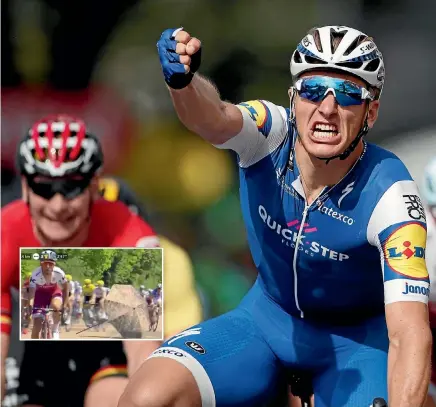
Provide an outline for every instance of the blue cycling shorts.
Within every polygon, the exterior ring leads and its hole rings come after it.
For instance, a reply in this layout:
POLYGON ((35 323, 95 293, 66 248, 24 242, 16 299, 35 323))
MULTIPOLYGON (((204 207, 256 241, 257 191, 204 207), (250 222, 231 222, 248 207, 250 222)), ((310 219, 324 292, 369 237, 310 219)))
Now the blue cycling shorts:
POLYGON ((171 338, 149 357, 169 357, 185 365, 192 373, 199 387, 203 407, 225 406, 240 407, 265 406, 274 395, 283 375, 288 371, 301 370, 309 372, 313 378, 313 387, 316 407, 369 407, 375 397, 387 398, 387 360, 388 342, 387 329, 384 315, 367 319, 357 325, 339 325, 308 321, 288 314, 264 292, 257 282, 243 300, 238 308, 228 313, 195 326, 171 338))

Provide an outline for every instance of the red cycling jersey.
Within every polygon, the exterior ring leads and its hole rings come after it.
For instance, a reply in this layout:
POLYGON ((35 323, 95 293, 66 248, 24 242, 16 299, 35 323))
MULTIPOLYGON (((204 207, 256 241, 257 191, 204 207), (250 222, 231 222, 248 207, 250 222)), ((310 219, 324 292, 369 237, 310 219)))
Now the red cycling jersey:
MULTIPOLYGON (((17 200, 2 208, 1 220, 2 224, 1 233, 2 238, 1 245, 2 249, 1 258, 1 332, 9 333, 11 326, 10 320, 11 304, 11 295, 9 290, 13 287, 18 288, 20 275, 19 266, 19 247, 41 247, 40 243, 35 237, 32 225, 32 221, 27 204, 21 200, 17 200)), ((159 241, 153 229, 139 217, 131 212, 127 206, 120 202, 109 202, 102 199, 95 202, 92 207, 90 228, 88 238, 82 247, 159 247, 159 241)))

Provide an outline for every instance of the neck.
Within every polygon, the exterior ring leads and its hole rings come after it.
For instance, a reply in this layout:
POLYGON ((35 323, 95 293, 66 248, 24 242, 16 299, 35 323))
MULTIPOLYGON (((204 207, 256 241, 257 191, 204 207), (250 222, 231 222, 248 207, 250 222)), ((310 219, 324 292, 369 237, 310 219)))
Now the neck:
POLYGON ((355 150, 345 160, 335 159, 328 164, 323 160, 321 160, 309 154, 299 140, 298 140, 295 146, 296 159, 300 173, 302 177, 302 184, 307 198, 317 196, 325 186, 332 186, 338 183, 349 171, 362 154, 364 147, 363 141, 361 140, 355 150))
POLYGON ((42 247, 81 247, 86 241, 88 237, 89 229, 89 220, 84 227, 78 229, 78 231, 69 238, 65 240, 53 240, 46 236, 33 222, 33 228, 34 234, 36 238, 40 243, 42 247))

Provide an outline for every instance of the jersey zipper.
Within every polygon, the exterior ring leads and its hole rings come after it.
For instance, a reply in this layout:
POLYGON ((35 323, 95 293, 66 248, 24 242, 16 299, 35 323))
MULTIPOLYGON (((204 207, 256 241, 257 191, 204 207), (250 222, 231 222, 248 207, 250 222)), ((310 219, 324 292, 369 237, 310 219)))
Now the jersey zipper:
POLYGON ((302 216, 302 220, 300 225, 298 231, 295 248, 293 259, 294 285, 294 295, 296 306, 300 313, 300 317, 304 319, 304 313, 300 306, 298 298, 298 282, 297 263, 297 259, 301 237, 308 212, 311 206, 315 204, 316 205, 320 201, 321 197, 325 196, 336 186, 334 186, 329 189, 326 192, 325 189, 321 191, 317 197, 313 200, 312 204, 308 205, 306 198, 304 198, 305 205, 302 216))
POLYGON ((296 306, 300 313, 300 317, 304 319, 304 313, 301 308, 299 303, 298 296, 298 286, 297 263, 297 256, 298 254, 301 236, 309 207, 305 200, 305 207, 303 213, 302 221, 299 228, 297 236, 294 254, 293 259, 294 284, 294 294, 295 302, 296 306))
POLYGON ((303 213, 302 221, 299 228, 296 241, 296 245, 293 258, 294 287, 294 295, 295 303, 297 308, 300 313, 300 317, 304 319, 304 313, 300 306, 298 298, 298 285, 297 262, 297 258, 299 249, 300 241, 308 211, 313 204, 320 205, 324 198, 346 178, 354 169, 358 162, 360 162, 366 153, 367 145, 364 141, 364 150, 359 158, 353 165, 340 181, 325 191, 325 189, 314 199, 311 205, 308 205, 306 198, 304 198, 305 206, 303 213))

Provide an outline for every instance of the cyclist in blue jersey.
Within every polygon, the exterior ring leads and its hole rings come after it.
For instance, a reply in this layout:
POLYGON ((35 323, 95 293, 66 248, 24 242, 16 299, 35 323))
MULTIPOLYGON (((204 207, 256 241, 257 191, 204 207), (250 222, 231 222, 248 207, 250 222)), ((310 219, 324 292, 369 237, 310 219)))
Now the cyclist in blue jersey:
POLYGON ((157 44, 162 69, 177 113, 184 125, 219 148, 233 150, 238 154, 241 205, 251 251, 260 276, 236 310, 195 326, 169 339, 148 359, 131 379, 118 407, 161 406, 261 406, 268 402, 285 374, 298 369, 311 375, 315 407, 368 407, 376 396, 388 399, 390 406, 423 406, 429 384, 431 341, 428 316, 429 279, 425 263, 426 218, 416 185, 402 162, 393 154, 364 140, 364 136, 377 120, 385 74, 383 57, 372 39, 362 32, 341 25, 313 28, 298 45, 291 58, 292 85, 289 90, 290 108, 285 108, 263 100, 255 100, 235 105, 222 101, 214 85, 196 72, 200 65, 201 43, 182 29, 164 31, 157 44))
POLYGON ((151 294, 153 298, 155 301, 160 300, 161 300, 162 296, 162 284, 160 283, 158 284, 157 285, 155 289, 154 288, 151 294))

